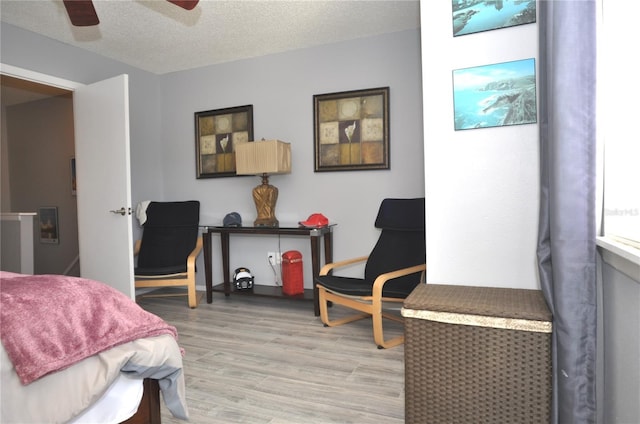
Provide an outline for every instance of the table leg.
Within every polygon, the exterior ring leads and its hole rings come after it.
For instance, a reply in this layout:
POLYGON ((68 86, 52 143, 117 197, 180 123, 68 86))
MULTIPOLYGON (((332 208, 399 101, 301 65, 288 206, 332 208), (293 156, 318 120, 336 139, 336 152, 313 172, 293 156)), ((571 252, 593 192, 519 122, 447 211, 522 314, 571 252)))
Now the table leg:
POLYGON ((202 236, 203 238, 203 247, 205 275, 206 297, 207 303, 212 303, 212 248, 211 233, 205 231, 202 236))
POLYGON ((319 274, 320 270, 320 237, 312 235, 310 238, 311 248, 312 270, 313 294, 314 312, 315 316, 320 316, 319 303, 319 297, 318 290, 316 284, 316 278, 319 274))
MULTIPOLYGON (((330 230, 324 234, 324 249, 325 259, 324 264, 328 264, 333 262, 333 232, 330 230)), ((314 280, 314 292, 317 293, 317 292, 317 288, 314 280)), ((332 306, 333 302, 327 302, 327 306, 330 307, 332 306)), ((333 271, 334 270, 330 270, 328 275, 332 275, 333 271)), ((316 293, 316 298, 318 296, 316 293)))
POLYGON ((333 261, 333 233, 332 231, 328 231, 324 236, 324 242, 325 264, 332 263, 333 261))
POLYGON ((230 276, 229 261, 229 253, 230 237, 229 233, 225 232, 220 234, 221 236, 221 248, 223 267, 224 290, 225 296, 229 297, 231 290, 230 276))

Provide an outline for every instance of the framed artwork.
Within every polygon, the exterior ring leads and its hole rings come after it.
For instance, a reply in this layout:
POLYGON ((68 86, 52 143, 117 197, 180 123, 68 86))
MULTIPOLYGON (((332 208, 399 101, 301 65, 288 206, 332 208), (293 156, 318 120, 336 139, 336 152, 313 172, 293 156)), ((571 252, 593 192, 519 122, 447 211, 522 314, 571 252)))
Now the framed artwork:
POLYGON ((502 126, 528 124, 537 122, 535 59, 530 59, 467 68, 453 71, 454 121, 454 130, 461 130, 502 126))
POLYGON ((314 114, 315 172, 335 171, 390 169, 389 134, 389 87, 378 88, 314 95, 314 114))
POLYGON ((469 34, 509 27, 532 23, 536 23, 536 0, 515 0, 511 1, 507 0, 486 1, 484 0, 452 0, 453 32, 454 37, 469 34))
POLYGON ((236 176, 235 153, 235 145, 240 142, 253 141, 253 114, 252 105, 241 106, 207 111, 195 113, 196 171, 197 169, 197 179, 236 176))
POLYGON ((50 244, 59 244, 59 238, 58 215, 57 207, 40 207, 38 212, 39 220, 39 237, 41 243, 50 244))

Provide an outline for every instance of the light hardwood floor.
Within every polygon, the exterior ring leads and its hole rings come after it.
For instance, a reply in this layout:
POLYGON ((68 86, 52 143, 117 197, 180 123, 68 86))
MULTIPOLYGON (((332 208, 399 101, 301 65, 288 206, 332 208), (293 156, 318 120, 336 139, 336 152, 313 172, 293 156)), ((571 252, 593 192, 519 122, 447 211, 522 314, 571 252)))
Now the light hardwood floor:
MULTIPOLYGON (((188 309, 185 297, 139 299, 139 305, 178 328, 179 344, 186 351, 183 359, 191 424, 215 423, 404 423, 404 371, 403 346, 380 351, 373 342, 370 319, 326 329, 314 314, 312 302, 236 295, 228 298, 216 292, 212 304, 202 303, 195 309, 188 309)), ((384 327, 391 337, 403 331, 401 324, 392 322, 384 327)), ((185 423, 172 417, 163 404, 162 415, 163 423, 185 423)), ((344 314, 339 307, 333 307, 331 314, 344 314)))

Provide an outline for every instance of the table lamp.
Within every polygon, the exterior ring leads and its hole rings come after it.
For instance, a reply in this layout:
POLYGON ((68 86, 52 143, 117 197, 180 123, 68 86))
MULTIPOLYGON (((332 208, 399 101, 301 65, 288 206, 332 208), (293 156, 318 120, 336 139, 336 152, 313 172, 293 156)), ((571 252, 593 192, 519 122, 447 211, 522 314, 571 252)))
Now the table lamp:
POLYGON ((269 175, 291 173, 291 149, 290 144, 277 140, 263 140, 257 141, 240 143, 235 145, 236 161, 236 174, 241 175, 258 175, 262 177, 262 184, 253 189, 253 197, 257 212, 257 216, 253 226, 272 227, 278 227, 279 223, 275 215, 275 210, 278 194, 278 188, 269 184, 269 175))

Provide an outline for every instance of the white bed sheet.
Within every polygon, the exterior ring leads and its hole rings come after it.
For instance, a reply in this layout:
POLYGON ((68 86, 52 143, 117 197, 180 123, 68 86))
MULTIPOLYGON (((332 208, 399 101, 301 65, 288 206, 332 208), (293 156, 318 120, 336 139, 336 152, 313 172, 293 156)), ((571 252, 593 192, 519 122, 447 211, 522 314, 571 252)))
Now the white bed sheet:
POLYGON ((176 329, 157 317, 141 309, 129 298, 100 282, 74 277, 54 275, 25 275, 0 271, 2 342, 0 346, 0 424, 43 424, 98 422, 119 422, 128 418, 137 410, 143 391, 143 379, 148 378, 158 380, 164 403, 176 418, 188 420, 182 359, 183 352, 177 343, 176 329), (114 417, 90 418, 86 411, 98 401, 105 406, 91 412, 110 411, 114 417), (122 390, 133 390, 133 394, 124 394, 132 402, 128 405, 114 404, 113 400, 123 394, 122 390))
POLYGON ((144 387, 143 380, 136 378, 135 379, 121 373, 107 390, 101 398, 88 409, 74 419, 69 422, 69 424, 82 424, 93 423, 116 424, 120 423, 132 417, 137 411, 143 395, 144 387))
MULTIPOLYGON (((185 395, 184 375, 182 371, 182 359, 180 349, 173 337, 169 335, 140 339, 118 346, 85 359, 64 370, 49 374, 27 385, 22 385, 4 349, 0 344, 0 424, 43 424, 66 423, 83 413, 103 395, 121 375, 139 379, 140 383, 146 378, 159 379, 164 402, 176 418, 188 420, 188 413, 185 395)), ((130 407, 124 415, 132 411, 130 407)), ((135 403, 137 408, 139 399, 135 403)))

